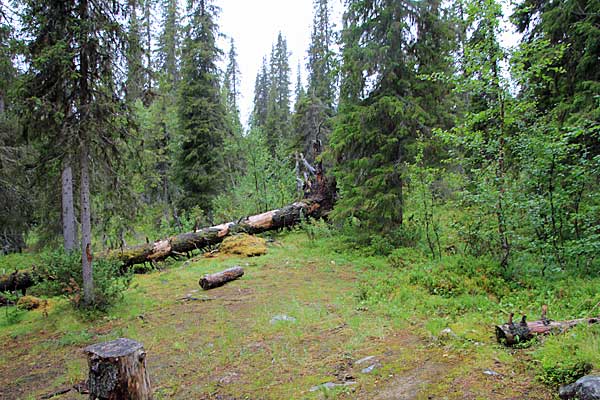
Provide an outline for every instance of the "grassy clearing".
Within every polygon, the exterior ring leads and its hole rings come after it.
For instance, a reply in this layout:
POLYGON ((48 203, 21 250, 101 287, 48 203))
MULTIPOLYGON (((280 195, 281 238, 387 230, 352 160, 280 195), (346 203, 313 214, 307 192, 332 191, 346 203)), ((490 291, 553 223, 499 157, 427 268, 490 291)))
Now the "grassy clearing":
MULTIPOLYGON (((553 319, 573 317, 593 311, 598 281, 583 279, 553 283, 554 293, 528 287, 533 280, 510 286, 487 261, 454 256, 434 263, 414 251, 399 249, 389 257, 363 256, 355 252, 342 251, 334 238, 296 232, 277 237, 266 255, 258 258, 217 258, 175 263, 163 271, 135 277, 122 302, 91 322, 75 312, 65 299, 52 298, 46 311, 21 313, 18 324, 0 315, 0 337, 5 349, 0 355, 0 398, 33 398, 84 379, 87 369, 81 349, 89 344, 126 336, 144 343, 157 399, 317 399, 321 398, 362 399, 442 398, 455 399, 552 399, 552 388, 542 384, 536 376, 560 378, 559 366, 569 368, 570 363, 584 361, 598 367, 600 329, 576 329, 564 335, 552 337, 527 349, 506 349, 494 343, 493 325, 505 319, 504 313, 511 310, 537 315, 541 302, 549 302, 553 319), (201 275, 239 264, 247 270, 243 278, 217 289, 202 293, 197 283, 201 275), (340 384, 350 381, 356 384, 310 390, 326 381, 340 384), (189 294, 209 301, 178 301, 189 294), (357 360, 373 355, 371 363, 357 364, 357 360), (376 367, 368 374, 361 370, 375 363, 376 367), (484 375, 485 369, 501 375, 484 375), (452 333, 442 334, 447 327, 452 333)), ((71 393, 61 398, 84 398, 71 393)))

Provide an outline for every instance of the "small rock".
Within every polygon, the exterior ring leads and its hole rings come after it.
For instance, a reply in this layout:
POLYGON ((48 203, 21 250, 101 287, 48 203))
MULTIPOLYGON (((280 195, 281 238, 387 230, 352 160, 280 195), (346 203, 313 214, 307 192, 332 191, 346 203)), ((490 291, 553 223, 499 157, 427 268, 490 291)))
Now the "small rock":
POLYGON ((331 389, 335 387, 349 386, 357 384, 356 383, 356 381, 346 381, 348 382, 341 383, 327 382, 323 384, 314 386, 309 389, 310 392, 314 392, 323 389, 327 389, 327 390, 331 389))
POLYGON ((600 376, 587 375, 579 379, 574 383, 565 386, 561 386, 559 390, 559 397, 562 399, 595 400, 600 400, 600 376))
POLYGON ((483 371, 484 374, 490 376, 501 376, 503 375, 499 373, 489 369, 487 369, 483 371))
POLYGON ((227 372, 224 376, 219 379, 219 383, 222 384, 230 384, 233 382, 237 381, 239 378, 239 374, 238 374, 234 372, 227 372))
POLYGON ((367 374, 372 372, 376 369, 382 366, 381 365, 380 363, 375 363, 361 370, 361 372, 367 374))
POLYGON ((355 363, 356 365, 360 365, 361 364, 369 361, 375 359, 375 356, 368 356, 356 361, 355 363))
POLYGON ((441 337, 451 337, 456 338, 458 337, 453 331, 451 328, 446 328, 442 330, 439 335, 441 337))
POLYGON ((285 315, 275 315, 270 321, 271 324, 274 324, 280 321, 295 322, 296 322, 296 318, 285 315))

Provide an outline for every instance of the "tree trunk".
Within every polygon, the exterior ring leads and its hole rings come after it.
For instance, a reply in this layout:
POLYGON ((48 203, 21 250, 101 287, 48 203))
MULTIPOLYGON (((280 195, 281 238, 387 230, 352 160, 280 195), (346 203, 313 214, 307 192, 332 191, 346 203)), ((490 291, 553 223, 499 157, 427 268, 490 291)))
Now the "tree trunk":
POLYGON ((244 275, 244 271, 240 266, 236 266, 214 274, 208 274, 199 280, 199 284, 204 290, 208 290, 214 288, 222 286, 226 283, 230 281, 235 280, 239 278, 244 275))
POLYGON ((229 235, 240 233, 256 234, 271 230, 292 226, 308 217, 318 217, 331 209, 332 203, 328 200, 311 199, 297 202, 279 209, 273 210, 236 221, 222 224, 185 233, 151 243, 109 252, 108 257, 118 259, 126 266, 162 260, 196 250, 200 250, 223 241, 229 235))
POLYGON ((76 238, 75 237, 75 220, 74 207, 73 188, 72 167, 66 162, 61 175, 62 191, 62 215, 63 235, 64 247, 67 252, 74 251, 76 238))
POLYGON ((88 356, 90 400, 152 400, 152 392, 145 360, 146 356, 143 345, 133 340, 120 338, 116 340, 89 346, 84 350, 88 356))
POLYGON ((83 281, 84 303, 90 306, 94 301, 94 291, 93 274, 91 244, 91 221, 90 198, 89 175, 89 164, 88 143, 82 142, 81 157, 81 205, 81 220, 82 238, 81 242, 82 250, 82 263, 83 281))
POLYGON ((552 321, 544 318, 540 320, 529 322, 522 321, 518 323, 513 323, 512 320, 505 324, 495 326, 497 342, 510 346, 514 345, 518 343, 527 341, 538 335, 544 335, 552 333, 561 333, 571 328, 576 325, 586 323, 590 325, 600 322, 600 318, 585 318, 562 321, 552 321))

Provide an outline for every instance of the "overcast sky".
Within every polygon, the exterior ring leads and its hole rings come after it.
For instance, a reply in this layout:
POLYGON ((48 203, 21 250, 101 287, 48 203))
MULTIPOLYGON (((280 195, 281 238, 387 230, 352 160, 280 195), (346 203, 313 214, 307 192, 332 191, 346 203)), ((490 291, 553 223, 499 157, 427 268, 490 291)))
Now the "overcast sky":
MULTIPOLYGON (((240 100, 241 120, 242 124, 246 126, 252 107, 255 78, 261 64, 263 56, 269 56, 273 44, 276 40, 278 32, 282 32, 287 40, 290 59, 292 91, 295 87, 298 62, 301 62, 303 79, 306 84, 306 56, 310 40, 313 8, 313 0, 221 0, 216 2, 221 8, 221 13, 218 22, 222 33, 234 39, 236 45, 241 75, 241 96, 240 100)), ((503 45, 509 47, 517 44, 518 38, 508 20, 511 7, 508 0, 501 0, 504 8, 505 17, 503 23, 505 31, 501 38, 503 45)), ((343 10, 343 0, 329 0, 332 11, 331 19, 338 31, 341 27, 341 18, 343 10)), ((221 47, 226 55, 229 50, 229 37, 221 42, 221 47)))
MULTIPOLYGON (((313 6, 313 0, 222 0, 215 3, 221 7, 219 22, 221 32, 234 39, 236 45, 241 74, 241 96, 240 103, 242 124, 246 124, 251 111, 255 79, 261 64, 263 56, 269 56, 273 44, 276 40, 278 32, 281 31, 287 40, 290 57, 292 90, 295 86, 298 60, 305 69, 306 55, 310 40, 313 6)), ((334 16, 333 21, 339 28, 341 19, 342 0, 330 0, 331 5, 334 10, 334 16)), ((221 44, 221 48, 226 54, 229 50, 229 40, 221 44)), ((306 83, 306 72, 303 70, 303 78, 306 83)))

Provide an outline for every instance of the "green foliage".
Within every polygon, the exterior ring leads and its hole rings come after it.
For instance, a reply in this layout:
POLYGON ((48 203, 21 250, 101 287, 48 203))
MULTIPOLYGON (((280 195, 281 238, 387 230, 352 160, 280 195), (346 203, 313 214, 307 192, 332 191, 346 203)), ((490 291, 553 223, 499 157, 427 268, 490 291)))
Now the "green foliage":
POLYGON ((40 284, 39 292, 51 296, 61 295, 67 297, 76 308, 86 308, 90 310, 104 311, 121 300, 131 281, 132 274, 121 270, 119 261, 97 258, 94 262, 93 276, 94 282, 94 303, 89 306, 84 306, 82 287, 82 271, 80 255, 74 252, 68 253, 61 251, 56 251, 42 256, 41 265, 36 272, 46 279, 40 284))
POLYGON ((293 168, 289 161, 279 155, 280 151, 273 155, 262 131, 255 128, 249 132, 247 136, 240 138, 240 147, 241 153, 246 155, 245 166, 244 170, 238 170, 234 179, 235 183, 228 192, 218 196, 214 199, 212 205, 214 210, 215 218, 220 221, 227 221, 281 207, 295 200, 297 196, 293 168))
POLYGON ((600 360, 597 349, 600 344, 600 329, 596 326, 577 327, 570 331, 562 335, 557 335, 549 338, 545 341, 543 346, 536 350, 533 354, 539 363, 538 373, 538 378, 544 383, 553 386, 557 386, 572 383, 583 376, 591 372, 592 369, 600 364, 600 360))
POLYGON ((176 167, 176 175, 183 191, 179 203, 185 210, 197 205, 206 210, 210 209, 212 199, 222 191, 224 156, 220 151, 227 132, 226 111, 221 96, 217 62, 221 52, 217 47, 218 27, 215 22, 217 8, 208 1, 193 4, 190 21, 184 41, 182 61, 182 79, 179 87, 178 108, 180 135, 181 140, 176 167))

